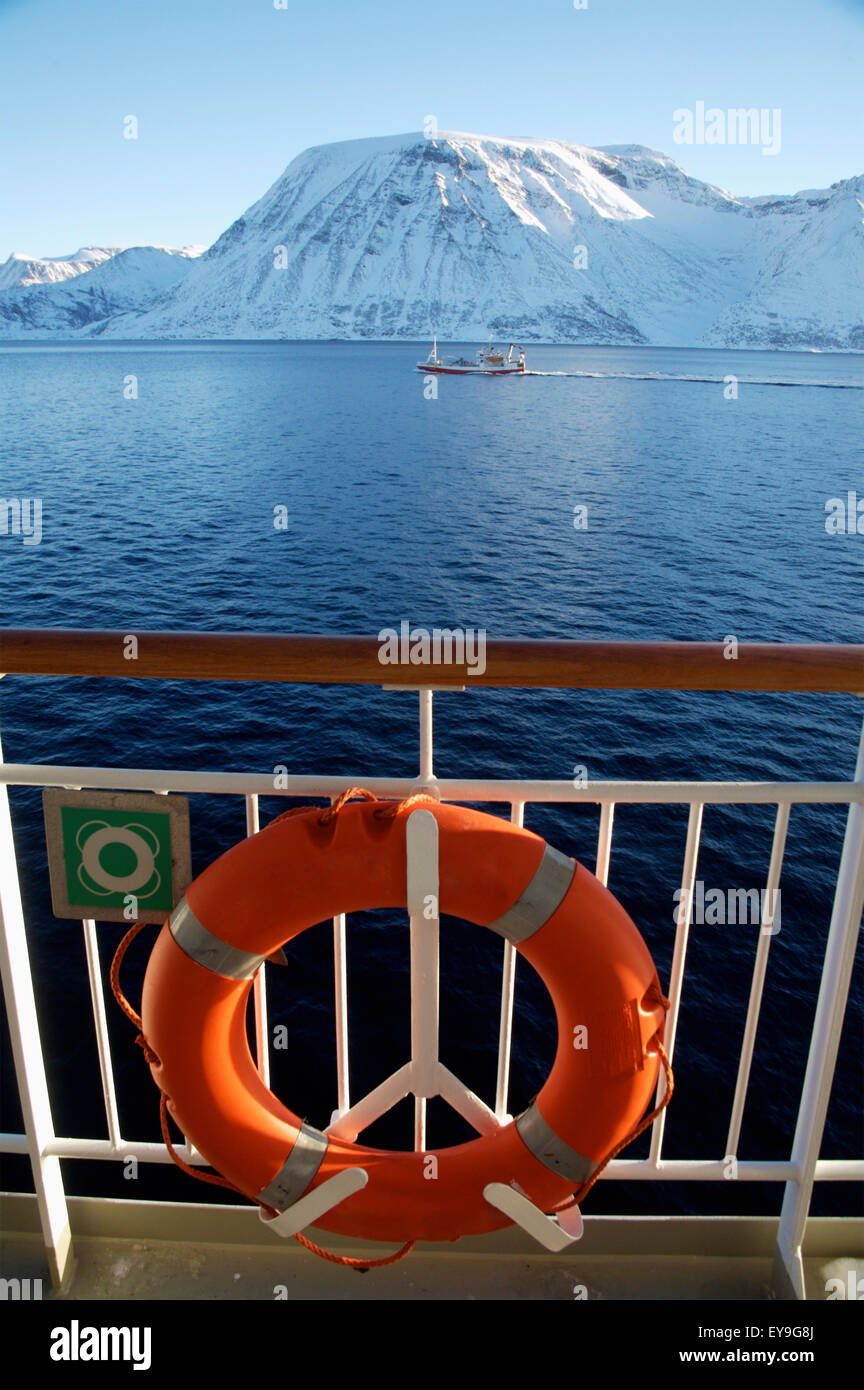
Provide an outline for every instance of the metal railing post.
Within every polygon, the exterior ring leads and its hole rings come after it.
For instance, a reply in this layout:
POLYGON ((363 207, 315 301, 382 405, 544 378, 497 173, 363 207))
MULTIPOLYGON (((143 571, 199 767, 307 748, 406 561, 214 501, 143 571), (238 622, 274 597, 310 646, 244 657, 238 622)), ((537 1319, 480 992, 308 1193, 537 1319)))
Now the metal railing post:
POLYGON ((434 780, 434 776, 433 692, 432 688, 419 688, 419 776, 422 782, 430 782, 434 780))
POLYGON ((771 941, 775 928, 775 911, 790 814, 790 806, 779 805, 777 809, 773 842, 764 901, 769 919, 767 932, 763 912, 760 918, 760 932, 757 946, 735 1090, 726 1145, 726 1157, 737 1157, 742 1122, 747 1096, 771 941))
MULTIPOLYGON (((693 913, 694 888, 701 833, 704 806, 702 802, 694 802, 690 805, 682 880, 681 899, 678 906, 676 932, 670 976, 669 991, 670 1006, 664 1030, 664 1042, 670 1065, 673 1061, 689 934, 693 913)), ((656 1168, 660 1165, 667 1111, 663 1110, 653 1122, 649 1155, 649 1161, 656 1168)), ((666 1074, 662 1070, 659 1075, 654 1104, 659 1105, 666 1093, 666 1074)))
POLYGON ((42 1230, 51 1280, 55 1287, 60 1288, 71 1269, 72 1249, 69 1217, 59 1158, 45 1155, 47 1147, 55 1138, 27 945, 7 787, 0 785, 0 964, 11 1042, 42 1230))
MULTIPOLYGON (((864 902, 864 808, 859 801, 850 804, 838 875, 806 1070, 791 1157, 800 1177, 786 1184, 776 1242, 775 1281, 782 1297, 804 1300, 806 1296, 801 1250, 839 1045, 864 902)), ((864 783, 864 729, 863 725, 854 781, 864 783)))

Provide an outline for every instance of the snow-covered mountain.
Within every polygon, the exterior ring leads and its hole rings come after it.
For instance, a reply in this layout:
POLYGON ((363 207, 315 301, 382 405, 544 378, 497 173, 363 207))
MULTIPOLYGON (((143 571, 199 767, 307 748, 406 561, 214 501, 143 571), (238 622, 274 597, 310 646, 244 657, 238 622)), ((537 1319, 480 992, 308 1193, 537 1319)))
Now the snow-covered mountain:
POLYGON ((35 260, 14 254, 0 269, 14 273, 15 266, 26 266, 25 277, 12 287, 0 290, 0 337, 16 337, 26 333, 67 336, 130 310, 141 311, 186 275, 193 261, 206 248, 200 247, 173 248, 145 246, 126 248, 85 248, 73 257, 35 260))
POLYGON ((788 197, 739 198, 687 175, 671 158, 636 145, 596 149, 558 141, 439 133, 434 139, 415 134, 345 142, 308 149, 161 297, 100 318, 81 332, 133 338, 429 338, 482 340, 489 334, 509 340, 636 344, 864 348, 864 177, 788 197))
POLYGON ((767 236, 762 256, 754 257, 757 270, 746 296, 725 308, 704 338, 706 346, 725 345, 864 349, 864 176, 838 183, 827 190, 807 191, 784 199, 766 198, 747 200, 759 233, 767 236))
POLYGON ((81 247, 70 256, 48 257, 35 257, 16 251, 0 266, 0 291, 37 284, 57 283, 87 272, 125 248, 121 247, 81 247))

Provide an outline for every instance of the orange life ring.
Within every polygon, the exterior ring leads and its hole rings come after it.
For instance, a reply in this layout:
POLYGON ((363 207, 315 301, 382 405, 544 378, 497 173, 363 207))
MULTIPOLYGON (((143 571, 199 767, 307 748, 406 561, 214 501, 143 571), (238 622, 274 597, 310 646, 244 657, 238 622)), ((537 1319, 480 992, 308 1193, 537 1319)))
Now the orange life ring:
POLYGON ((450 1240, 507 1226, 510 1220, 482 1197, 490 1182, 514 1184, 547 1213, 561 1206, 641 1119, 656 1084, 659 1061, 651 1042, 662 1038, 664 1007, 652 958, 637 928, 610 892, 586 868, 547 846, 541 838, 502 819, 453 804, 429 805, 439 824, 441 912, 491 928, 510 940, 539 973, 553 999, 558 1025, 558 1047, 552 1071, 534 1101, 515 1120, 467 1143, 437 1151, 437 1181, 430 1181, 424 1153, 385 1151, 326 1135, 301 1121, 266 1088, 258 1073, 247 1042, 247 1001, 254 975, 265 958, 310 926, 345 911, 406 906, 406 810, 381 816, 381 804, 353 803, 324 825, 318 810, 281 819, 223 854, 196 879, 161 931, 147 967, 142 1004, 143 1031, 151 1050, 151 1070, 182 1130, 212 1166, 248 1197, 281 1213, 318 1184, 351 1166, 367 1169, 369 1182, 314 1223, 333 1232, 385 1241, 450 1240))

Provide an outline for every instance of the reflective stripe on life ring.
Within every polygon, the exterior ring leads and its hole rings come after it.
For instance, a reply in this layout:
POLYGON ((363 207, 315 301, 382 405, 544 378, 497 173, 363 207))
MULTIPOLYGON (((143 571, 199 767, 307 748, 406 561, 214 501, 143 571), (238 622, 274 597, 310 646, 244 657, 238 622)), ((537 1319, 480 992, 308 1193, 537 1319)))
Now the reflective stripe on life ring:
POLYGON ((246 952, 230 945, 214 935, 197 919, 184 897, 171 915, 168 925, 174 939, 188 957, 213 973, 237 980, 252 980, 266 957, 259 954, 246 952))
POLYGON ((328 1146, 328 1139, 326 1135, 303 1122, 295 1144, 279 1171, 269 1184, 257 1194, 256 1200, 280 1212, 285 1211, 299 1199, 311 1184, 318 1171, 328 1146))
POLYGON ((576 862, 547 844, 536 872, 514 905, 497 920, 488 924, 489 928, 503 936, 513 944, 524 942, 544 925, 561 904, 568 890, 576 868, 576 862))

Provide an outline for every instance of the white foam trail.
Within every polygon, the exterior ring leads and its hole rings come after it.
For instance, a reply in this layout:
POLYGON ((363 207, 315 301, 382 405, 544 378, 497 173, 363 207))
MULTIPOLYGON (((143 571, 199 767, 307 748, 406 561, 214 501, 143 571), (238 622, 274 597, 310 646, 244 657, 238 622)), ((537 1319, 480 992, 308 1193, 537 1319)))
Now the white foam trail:
MULTIPOLYGON (((716 384, 724 385, 727 381, 725 377, 672 374, 657 372, 641 373, 576 371, 542 371, 529 369, 523 374, 536 376, 582 378, 682 382, 716 384)), ((806 387, 810 388, 864 390, 864 386, 857 383, 802 381, 778 379, 736 377, 737 384, 784 387, 806 387)))

